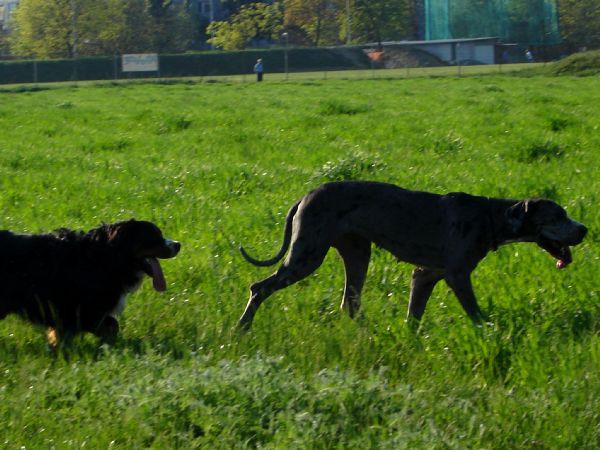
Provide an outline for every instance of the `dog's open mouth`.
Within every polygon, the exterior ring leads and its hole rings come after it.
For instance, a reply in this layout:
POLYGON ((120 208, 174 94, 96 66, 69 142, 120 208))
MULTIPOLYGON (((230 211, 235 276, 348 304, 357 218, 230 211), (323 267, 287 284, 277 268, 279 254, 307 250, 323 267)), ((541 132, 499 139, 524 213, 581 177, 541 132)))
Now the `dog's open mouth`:
POLYGON ((537 242, 538 245, 545 250, 555 258, 557 259, 556 266, 558 269, 562 269, 568 266, 572 261, 572 255, 570 249, 568 245, 561 244, 560 242, 549 239, 543 236, 539 236, 537 242))
POLYGON ((161 267, 159 262, 157 258, 153 257, 148 257, 144 259, 143 269, 146 274, 152 278, 153 282, 153 286, 155 290, 161 292, 166 290, 166 281, 161 267))

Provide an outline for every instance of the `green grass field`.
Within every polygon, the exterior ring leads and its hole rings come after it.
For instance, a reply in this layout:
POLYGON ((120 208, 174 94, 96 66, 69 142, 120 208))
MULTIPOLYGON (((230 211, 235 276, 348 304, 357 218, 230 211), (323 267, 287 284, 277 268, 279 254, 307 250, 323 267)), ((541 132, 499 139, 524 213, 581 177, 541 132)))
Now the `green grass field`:
POLYGON ((169 237, 183 242, 180 256, 163 263, 169 291, 154 293, 149 281, 128 300, 119 341, 113 348, 99 348, 92 336, 83 336, 64 354, 54 359, 46 351, 43 331, 11 316, 0 323, 0 448, 255 448, 598 448, 600 444, 600 308, 598 284, 600 249, 600 178, 600 78, 494 76, 481 77, 228 83, 128 84, 0 90, 0 229, 34 233, 65 227, 83 229, 131 217, 155 221, 169 237), (473 282, 480 304, 490 317, 487 326, 473 327, 444 283, 437 285, 417 335, 404 325, 412 267, 375 248, 364 293, 362 315, 354 322, 339 313, 344 276, 340 259, 332 250, 322 267, 305 281, 275 294, 259 309, 252 332, 240 338, 233 328, 246 303, 249 285, 272 272, 246 264, 236 249, 242 244, 259 259, 272 256, 280 246, 284 216, 293 201, 322 182, 340 179, 366 179, 392 182, 411 189, 519 198, 542 196, 554 199, 591 230, 583 243, 573 250, 574 262, 566 271, 556 271, 553 259, 533 244, 512 244, 488 255, 475 272, 473 282))

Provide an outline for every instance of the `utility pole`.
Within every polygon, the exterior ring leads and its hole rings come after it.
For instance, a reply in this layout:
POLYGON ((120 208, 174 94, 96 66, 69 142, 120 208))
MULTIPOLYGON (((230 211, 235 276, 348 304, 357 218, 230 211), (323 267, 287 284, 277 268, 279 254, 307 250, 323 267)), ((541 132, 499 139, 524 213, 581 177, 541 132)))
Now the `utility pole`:
POLYGON ((284 57, 284 61, 285 79, 288 80, 289 67, 288 64, 288 54, 289 36, 287 32, 283 32, 282 36, 285 40, 284 57))
MULTIPOLYGON (((214 0, 210 0, 210 13, 209 11, 210 17, 209 15, 210 24, 212 24, 213 23, 215 19, 214 8, 214 0)), ((211 49, 214 49, 215 47, 213 43, 211 43, 211 49)), ((214 33, 211 33, 211 39, 214 38, 214 33)))
POLYGON ((77 32, 77 14, 78 16, 77 9, 76 0, 70 0, 70 4, 72 16, 71 24, 72 30, 71 28, 72 36, 72 57, 76 60, 78 51, 77 46, 77 39, 78 41, 77 32))
POLYGON ((70 4, 72 15, 72 24, 71 22, 72 30, 72 50, 73 66, 73 74, 72 76, 74 81, 77 81, 78 77, 77 59, 78 53, 77 40, 78 42, 77 27, 77 19, 78 14, 76 0, 70 0, 70 4))
POLYGON ((346 40, 346 44, 350 46, 351 40, 351 21, 350 4, 350 0, 346 0, 346 35, 347 33, 346 40))

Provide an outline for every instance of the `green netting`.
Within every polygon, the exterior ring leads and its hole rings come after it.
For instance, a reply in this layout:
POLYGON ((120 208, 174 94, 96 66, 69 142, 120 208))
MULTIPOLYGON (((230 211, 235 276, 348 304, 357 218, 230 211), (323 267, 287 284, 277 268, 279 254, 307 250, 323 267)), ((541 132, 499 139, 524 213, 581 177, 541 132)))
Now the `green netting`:
POLYGON ((504 42, 517 43, 529 45, 553 45, 561 42, 558 23, 557 0, 423 0, 423 36, 425 40, 485 37, 498 37, 504 42))

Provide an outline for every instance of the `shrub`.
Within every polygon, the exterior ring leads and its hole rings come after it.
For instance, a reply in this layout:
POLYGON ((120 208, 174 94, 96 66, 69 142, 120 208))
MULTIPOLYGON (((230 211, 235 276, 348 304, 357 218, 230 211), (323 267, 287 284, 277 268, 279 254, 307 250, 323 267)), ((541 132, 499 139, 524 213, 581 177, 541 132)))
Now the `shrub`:
POLYGON ((369 157, 361 153, 357 153, 335 162, 328 161, 319 169, 313 174, 313 179, 331 181, 353 180, 363 178, 364 174, 369 174, 383 169, 387 166, 380 161, 377 155, 369 157))
POLYGON ((564 152, 562 148, 557 144, 548 141, 540 143, 534 143, 525 147, 518 149, 516 153, 516 159, 521 162, 525 162, 529 163, 539 161, 546 162, 556 158, 562 157, 564 152))
POLYGON ((600 74, 600 50, 594 51, 573 54, 552 66, 550 70, 553 75, 568 75, 591 76, 600 74))

